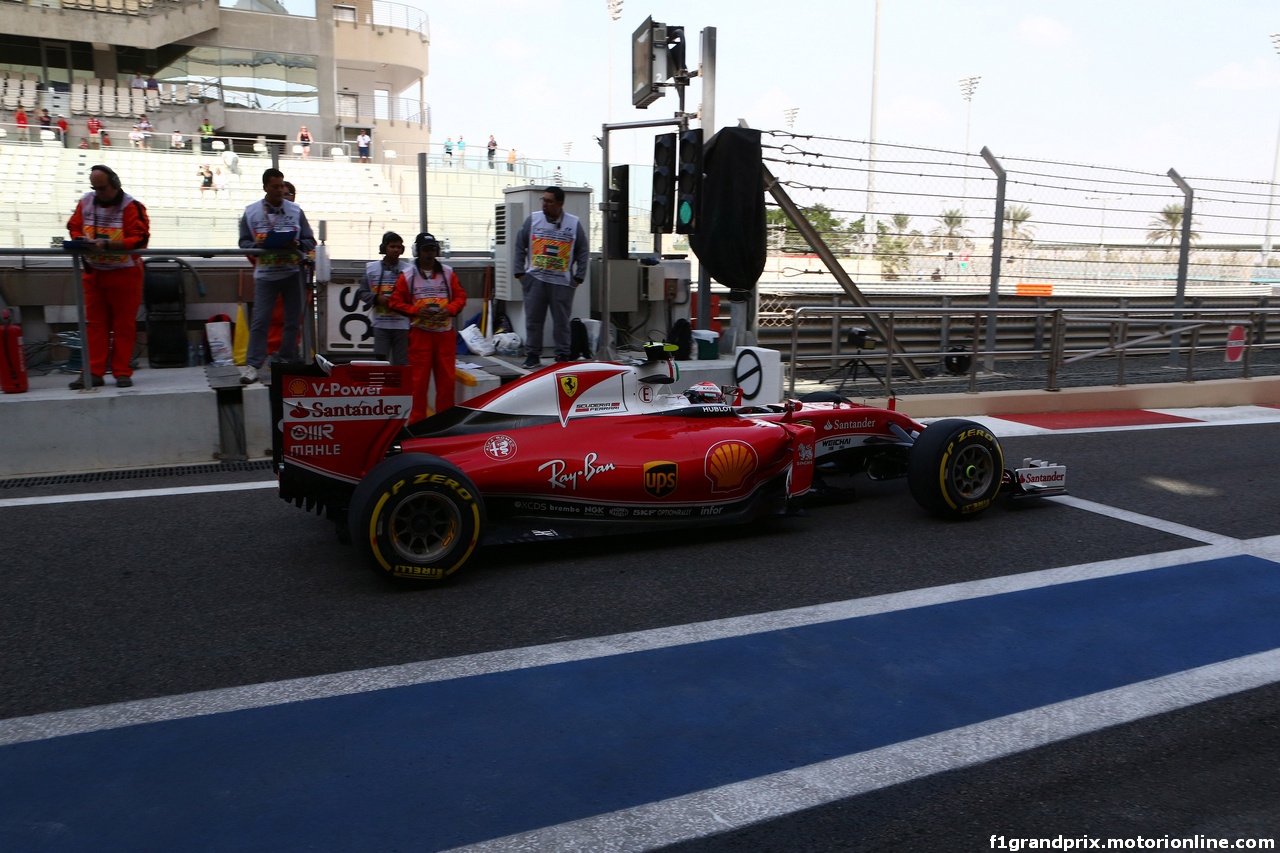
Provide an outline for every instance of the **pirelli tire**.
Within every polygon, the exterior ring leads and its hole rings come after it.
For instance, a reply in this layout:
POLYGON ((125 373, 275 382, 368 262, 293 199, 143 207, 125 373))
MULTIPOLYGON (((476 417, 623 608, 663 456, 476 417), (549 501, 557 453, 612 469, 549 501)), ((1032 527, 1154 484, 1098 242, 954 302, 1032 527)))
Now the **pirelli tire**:
POLYGON ((438 457, 424 454, 404 454, 387 459, 371 470, 354 491, 347 518, 352 542, 374 571, 389 578, 422 583, 439 583, 454 574, 468 562, 480 541, 484 526, 484 508, 482 499, 473 482, 458 467, 438 457))
POLYGON ((908 458, 908 483, 912 495, 919 505, 930 512, 940 516, 958 518, 974 515, 986 509, 996 497, 1001 486, 1004 470, 1003 455, 998 441, 991 431, 978 423, 961 419, 946 419, 931 424, 924 430, 911 448, 908 458))

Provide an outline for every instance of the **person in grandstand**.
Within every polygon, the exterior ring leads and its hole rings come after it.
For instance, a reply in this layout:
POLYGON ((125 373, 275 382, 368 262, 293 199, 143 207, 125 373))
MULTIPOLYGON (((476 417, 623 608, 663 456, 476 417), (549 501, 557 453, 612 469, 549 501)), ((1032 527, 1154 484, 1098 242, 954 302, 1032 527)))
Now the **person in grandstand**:
POLYGON ((571 361, 570 319, 576 289, 585 279, 589 255, 587 235, 578 217, 563 211, 565 195, 561 186, 549 186, 544 191, 541 210, 526 218, 516 238, 515 276, 521 284, 526 315, 526 353, 525 368, 534 368, 540 364, 546 315, 550 307, 556 361, 571 361))
MULTIPOLYGON (((136 319, 142 296, 144 270, 141 257, 119 254, 120 250, 145 249, 150 241, 149 218, 143 205, 123 190, 120 177, 107 165, 93 165, 90 171, 91 191, 81 198, 67 224, 72 239, 93 244, 94 251, 85 254, 82 284, 84 289, 88 362, 93 386, 102 386, 109 365, 118 387, 125 388, 133 385, 131 364, 136 337, 136 319)), ((73 390, 83 389, 83 377, 69 384, 73 390)))
POLYGON ((441 245, 430 232, 418 233, 414 243, 416 263, 410 270, 400 275, 389 300, 389 308, 411 319, 409 334, 409 361, 412 373, 413 393, 410 423, 426 417, 428 386, 434 377, 436 388, 434 413, 454 407, 455 401, 456 335, 452 319, 466 306, 466 296, 453 269, 437 260, 441 245))
POLYGON ((357 139, 359 162, 366 164, 371 163, 370 154, 371 138, 367 130, 362 130, 357 139))
POLYGON ((390 297, 400 275, 412 271, 413 265, 402 258, 405 248, 402 237, 395 232, 389 231, 383 234, 379 250, 383 256, 381 260, 369 262, 358 286, 357 297, 371 313, 375 359, 388 361, 394 365, 409 365, 408 353, 410 318, 395 312, 389 307, 390 297))
POLYGON ((240 220, 240 248, 262 248, 275 250, 257 257, 254 275, 254 310, 252 314, 247 362, 242 371, 241 383, 250 384, 259 380, 259 372, 267 359, 267 339, 271 321, 271 307, 279 295, 284 301, 284 325, 279 361, 297 361, 303 298, 301 258, 315 248, 316 240, 304 212, 296 203, 286 199, 284 174, 277 169, 268 168, 263 173, 264 198, 247 206, 240 220))
POLYGON ((301 156, 304 158, 309 158, 312 140, 312 135, 304 124, 301 127, 296 139, 300 146, 301 150, 301 156))

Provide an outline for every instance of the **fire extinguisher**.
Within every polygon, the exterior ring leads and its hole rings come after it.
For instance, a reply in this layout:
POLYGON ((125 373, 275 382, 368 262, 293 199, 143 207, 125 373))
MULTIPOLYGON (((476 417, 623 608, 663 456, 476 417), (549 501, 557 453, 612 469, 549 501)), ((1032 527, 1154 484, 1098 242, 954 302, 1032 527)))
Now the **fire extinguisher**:
POLYGON ((0 316, 3 322, 0 328, 0 389, 5 393, 22 393, 27 391, 29 386, 24 354, 21 327, 13 323, 9 311, 5 309, 0 316))

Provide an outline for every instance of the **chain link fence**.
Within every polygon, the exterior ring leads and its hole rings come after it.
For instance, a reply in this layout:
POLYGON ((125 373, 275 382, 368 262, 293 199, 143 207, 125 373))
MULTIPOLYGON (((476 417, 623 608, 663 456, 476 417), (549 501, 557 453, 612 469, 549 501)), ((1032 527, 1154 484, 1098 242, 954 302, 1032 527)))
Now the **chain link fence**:
MULTIPOLYGON (((1007 176, 1002 221, 996 226, 997 175, 981 155, 946 150, 767 131, 764 135, 765 162, 858 283, 929 282, 940 292, 990 287, 997 232, 1003 240, 999 255, 1001 292, 1032 296, 1110 294, 1154 295, 1174 292, 1186 198, 1169 174, 996 155, 1007 176)), ((1193 191, 1191 248, 1186 293, 1213 295, 1267 295, 1280 280, 1280 259, 1270 253, 1270 221, 1275 187, 1269 182, 1185 176, 1193 191)), ((776 285, 832 282, 825 271, 804 262, 811 250, 778 208, 769 211, 771 253, 795 259, 761 282, 762 291, 776 285)))

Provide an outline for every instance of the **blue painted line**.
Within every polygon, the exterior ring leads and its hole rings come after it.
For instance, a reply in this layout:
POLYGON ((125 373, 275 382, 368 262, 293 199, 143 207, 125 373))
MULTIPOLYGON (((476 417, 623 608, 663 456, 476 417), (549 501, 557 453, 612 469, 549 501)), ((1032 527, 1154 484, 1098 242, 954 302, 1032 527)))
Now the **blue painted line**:
POLYGON ((610 812, 885 746, 1208 664, 1280 648, 1280 563, 1239 556, 702 643, 17 744, 0 749, 0 850, 438 850, 610 812))

